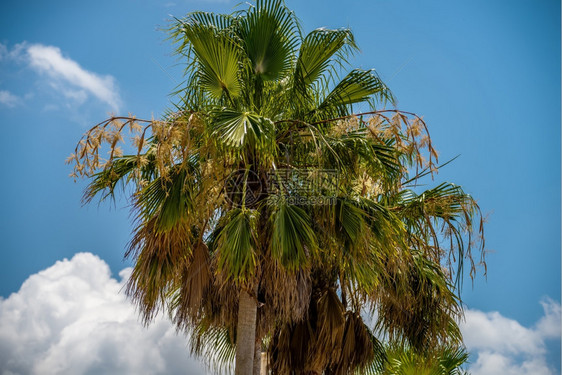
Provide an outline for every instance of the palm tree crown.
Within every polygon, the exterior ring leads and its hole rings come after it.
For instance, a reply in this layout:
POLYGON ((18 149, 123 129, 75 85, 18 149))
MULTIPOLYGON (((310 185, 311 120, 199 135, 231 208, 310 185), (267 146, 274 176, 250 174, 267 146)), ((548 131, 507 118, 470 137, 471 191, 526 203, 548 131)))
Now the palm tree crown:
POLYGON ((179 328, 192 332, 192 350, 203 354, 212 347, 211 360, 228 364, 236 346, 237 373, 249 374, 256 359, 254 348, 267 350, 270 372, 278 374, 346 374, 384 363, 384 348, 377 337, 407 344, 420 353, 445 343, 462 342, 456 322, 462 312, 454 282, 461 280, 464 259, 469 261, 472 275, 475 265, 471 252, 483 226, 472 227, 479 214, 477 203, 458 186, 446 182, 423 192, 414 187, 419 179, 437 172, 437 157, 424 121, 418 115, 384 107, 394 104, 392 94, 373 70, 346 70, 347 60, 357 49, 350 29, 316 29, 304 37, 295 15, 279 0, 259 0, 255 5, 228 15, 196 12, 174 22, 170 30, 179 55, 186 61, 185 82, 178 90, 181 100, 164 120, 142 120, 132 117, 113 117, 91 128, 80 142, 70 160, 75 163, 74 175, 91 178, 84 199, 112 197, 120 185, 131 198, 135 220, 134 234, 127 253, 136 261, 127 289, 147 322, 164 309, 179 328), (377 312, 373 327, 366 326, 364 317, 377 312), (353 109, 367 105, 368 112, 355 114, 353 109), (105 161, 100 155, 108 148, 110 157, 105 161), (123 138, 130 131, 131 143, 123 138))

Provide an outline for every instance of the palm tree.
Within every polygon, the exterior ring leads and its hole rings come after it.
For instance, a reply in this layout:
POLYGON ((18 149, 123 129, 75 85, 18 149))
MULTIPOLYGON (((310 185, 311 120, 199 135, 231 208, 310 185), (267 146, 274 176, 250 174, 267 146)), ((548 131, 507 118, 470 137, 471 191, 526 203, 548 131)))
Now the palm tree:
POLYGON ((437 171, 437 156, 423 120, 414 114, 383 107, 393 103, 392 95, 374 71, 354 70, 345 73, 346 59, 357 49, 350 29, 316 29, 304 37, 296 18, 281 0, 258 0, 256 5, 229 15, 195 12, 175 21, 171 29, 180 56, 187 61, 184 85, 179 88, 180 102, 163 120, 143 120, 132 117, 112 117, 87 131, 69 160, 75 163, 73 175, 91 178, 84 199, 113 197, 121 185, 131 199, 135 220, 133 237, 126 255, 136 261, 127 288, 147 324, 159 311, 167 311, 178 328, 191 332, 193 351, 208 354, 209 345, 220 345, 209 358, 223 364, 236 356, 235 374, 258 374, 260 351, 267 350, 270 370, 275 373, 314 374, 345 374, 384 362, 384 353, 376 334, 385 335, 393 342, 405 342, 420 351, 448 342, 461 342, 456 320, 462 312, 455 290, 454 277, 459 281, 465 258, 474 270, 472 232, 479 209, 474 200, 456 185, 445 183, 421 193, 415 187, 418 180, 437 171), (376 312, 379 318, 372 330, 364 323, 365 312, 376 312), (353 114, 358 105, 369 105, 369 112, 353 114), (106 161, 101 156, 106 148, 110 154, 106 161), (131 143, 123 138, 130 131, 131 143))
POLYGON ((376 370, 370 373, 373 375, 467 375, 468 373, 461 368, 468 360, 468 354, 463 347, 459 347, 443 346, 435 349, 431 352, 422 355, 414 351, 411 347, 405 346, 391 346, 387 350, 388 361, 382 370, 376 370))

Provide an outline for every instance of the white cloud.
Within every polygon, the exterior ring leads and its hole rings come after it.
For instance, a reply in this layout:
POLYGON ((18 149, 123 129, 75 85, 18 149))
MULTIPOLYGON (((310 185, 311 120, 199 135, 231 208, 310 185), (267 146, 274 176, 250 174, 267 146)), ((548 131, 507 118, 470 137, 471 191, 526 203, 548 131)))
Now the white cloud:
POLYGON ((492 375, 496 374, 515 375, 554 375, 554 371, 547 363, 546 357, 547 351, 547 339, 560 339, 561 334, 560 329, 560 304, 550 299, 544 299, 541 303, 544 310, 544 315, 534 327, 529 328, 525 327, 515 320, 502 316, 499 312, 485 312, 468 309, 465 314, 466 321, 461 326, 466 346, 472 354, 473 362, 469 369, 471 375, 492 375))
POLYGON ((108 75, 102 76, 84 69, 76 61, 64 56, 59 48, 54 46, 47 46, 39 44, 34 44, 27 47, 27 51, 30 66, 40 72, 48 75, 55 82, 54 87, 59 87, 61 92, 68 97, 74 97, 78 96, 79 101, 83 101, 87 92, 110 106, 113 110, 118 111, 121 101, 117 91, 115 80, 112 76, 108 75))
POLYGON ((101 75, 84 69, 79 63, 64 55, 59 47, 39 44, 30 44, 26 42, 22 42, 9 49, 6 45, 0 44, 0 61, 7 61, 22 65, 26 65, 46 78, 47 87, 63 95, 67 100, 70 107, 83 104, 88 98, 93 97, 109 106, 111 110, 118 112, 122 101, 119 94, 115 78, 110 75, 101 75))
MULTIPOLYGON (((121 270, 119 280, 112 278, 107 264, 96 256, 89 253, 79 253, 70 260, 64 260, 28 278, 18 292, 0 300, 0 375, 85 374, 205 374, 205 366, 189 356, 186 337, 176 334, 175 328, 164 318, 159 318, 146 329, 142 326, 133 307, 120 290, 131 269, 121 270)), ((466 311, 466 321, 460 325, 471 357, 469 370, 472 375, 551 375, 556 373, 546 361, 549 340, 560 340, 560 303, 545 298, 541 303, 545 313, 533 327, 527 327, 496 312, 486 312, 470 309, 466 311)))
POLYGON ((129 269, 120 273, 121 281, 111 278, 109 267, 99 258, 89 253, 79 253, 70 260, 59 261, 51 267, 29 277, 18 291, 5 299, 0 299, 0 374, 38 374, 205 374, 204 366, 189 356, 186 337, 176 334, 175 328, 165 319, 159 318, 146 329, 138 322, 137 313, 121 291, 129 269))
POLYGON ((522 361, 518 361, 509 356, 495 352, 486 351, 482 352, 479 352, 477 360, 469 369, 469 374, 474 375, 551 375, 555 374, 554 370, 547 366, 544 357, 528 358, 522 361))
POLYGON ((0 43, 0 61, 4 60, 8 60, 16 62, 21 63, 25 62, 25 49, 28 47, 26 42, 16 44, 11 50, 5 45, 0 43))
POLYGON ((562 329, 561 324, 561 305, 552 300, 548 298, 540 302, 546 315, 541 318, 537 324, 537 330, 543 337, 556 339, 561 337, 561 333, 562 329))
POLYGON ((0 90, 0 103, 8 107, 14 107, 17 105, 21 102, 21 98, 17 96, 6 90, 0 90))

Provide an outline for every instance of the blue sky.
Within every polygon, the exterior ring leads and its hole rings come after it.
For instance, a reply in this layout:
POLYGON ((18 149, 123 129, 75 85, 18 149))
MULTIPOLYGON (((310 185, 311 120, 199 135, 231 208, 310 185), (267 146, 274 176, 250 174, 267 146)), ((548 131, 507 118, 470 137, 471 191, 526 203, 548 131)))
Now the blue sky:
MULTIPOLYGON (((560 337, 543 328, 560 307, 560 3, 556 1, 511 0, 458 2, 444 1, 307 1, 286 0, 301 20, 306 32, 318 27, 351 27, 362 51, 351 62, 354 67, 375 68, 398 98, 398 108, 424 115, 442 162, 459 155, 456 161, 440 171, 435 182, 450 181, 460 184, 477 199, 483 212, 488 215, 486 238, 488 273, 487 281, 479 271, 473 286, 467 279, 462 295, 473 320, 468 324, 474 332, 492 321, 497 328, 505 323, 510 331, 522 330, 538 341, 534 350, 508 348, 499 354, 471 335, 471 344, 479 356, 473 358, 475 373, 484 374, 500 362, 514 369, 514 374, 532 373, 525 361, 540 351, 548 368, 560 371, 560 337)), ((84 182, 74 183, 68 176, 71 168, 63 163, 85 130, 113 113, 158 117, 170 105, 170 93, 181 80, 182 65, 171 55, 172 49, 163 30, 171 17, 197 10, 230 12, 238 1, 130 1, 115 2, 37 1, 3 1, 0 6, 0 118, 4 139, 0 154, 3 175, 0 194, 3 211, 0 221, 1 246, 0 283, 0 319, 7 319, 11 293, 18 294, 24 280, 79 252, 93 252, 110 268, 115 284, 120 280, 118 273, 131 264, 121 259, 131 230, 126 201, 111 205, 81 207, 80 201, 84 182)))

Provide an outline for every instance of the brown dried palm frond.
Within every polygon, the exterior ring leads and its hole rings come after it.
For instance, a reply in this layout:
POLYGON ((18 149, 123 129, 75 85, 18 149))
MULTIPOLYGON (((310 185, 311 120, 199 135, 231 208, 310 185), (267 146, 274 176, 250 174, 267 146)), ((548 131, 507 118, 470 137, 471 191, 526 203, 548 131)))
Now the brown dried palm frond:
POLYGON ((461 306, 450 281, 445 274, 440 265, 435 263, 420 253, 414 251, 410 259, 411 263, 402 268, 399 273, 391 274, 389 278, 381 278, 381 286, 373 292, 378 319, 376 326, 378 332, 387 334, 392 342, 406 342, 416 350, 423 352, 444 343, 459 343, 462 338, 457 324, 462 314, 461 306))
POLYGON ((172 284, 176 282, 180 276, 179 271, 191 255, 193 239, 191 233, 191 227, 186 223, 179 223, 167 231, 159 231, 157 222, 159 218, 155 217, 149 221, 142 224, 137 228, 126 255, 134 257, 135 263, 132 273, 126 287, 126 292, 138 306, 144 322, 149 323, 165 304, 167 294, 172 284))
POLYGON ((316 294, 319 298, 311 300, 311 308, 307 317, 304 321, 280 325, 273 336, 269 349, 269 355, 272 374, 347 374, 372 366, 375 361, 379 362, 379 368, 384 360, 384 353, 381 345, 366 326, 358 313, 351 311, 346 311, 334 289, 326 289, 316 294))
POLYGON ((214 286, 214 275, 211 266, 211 259, 208 247, 201 240, 194 248, 190 257, 182 271, 177 294, 170 307, 173 311, 173 321, 178 327, 182 327, 187 324, 196 324, 205 313, 204 307, 210 292, 209 289, 214 286))
POLYGON ((373 342, 373 337, 358 313, 348 311, 346 314, 344 334, 339 361, 332 366, 333 370, 326 372, 336 375, 340 375, 349 374, 363 369, 370 365, 379 355, 373 342))
POLYGON ((305 318, 308 310, 312 288, 311 276, 308 268, 303 268, 299 270, 287 270, 276 260, 266 256, 264 263, 262 277, 260 284, 260 290, 263 295, 263 306, 260 310, 266 318, 265 320, 273 324, 277 321, 299 321, 305 318))
POLYGON ((343 341, 345 334, 345 308, 334 290, 330 288, 324 291, 316 302, 316 315, 315 334, 313 339, 309 348, 309 352, 314 352, 310 358, 309 366, 313 369, 323 369, 334 363, 338 363, 343 359, 341 354, 343 341))

